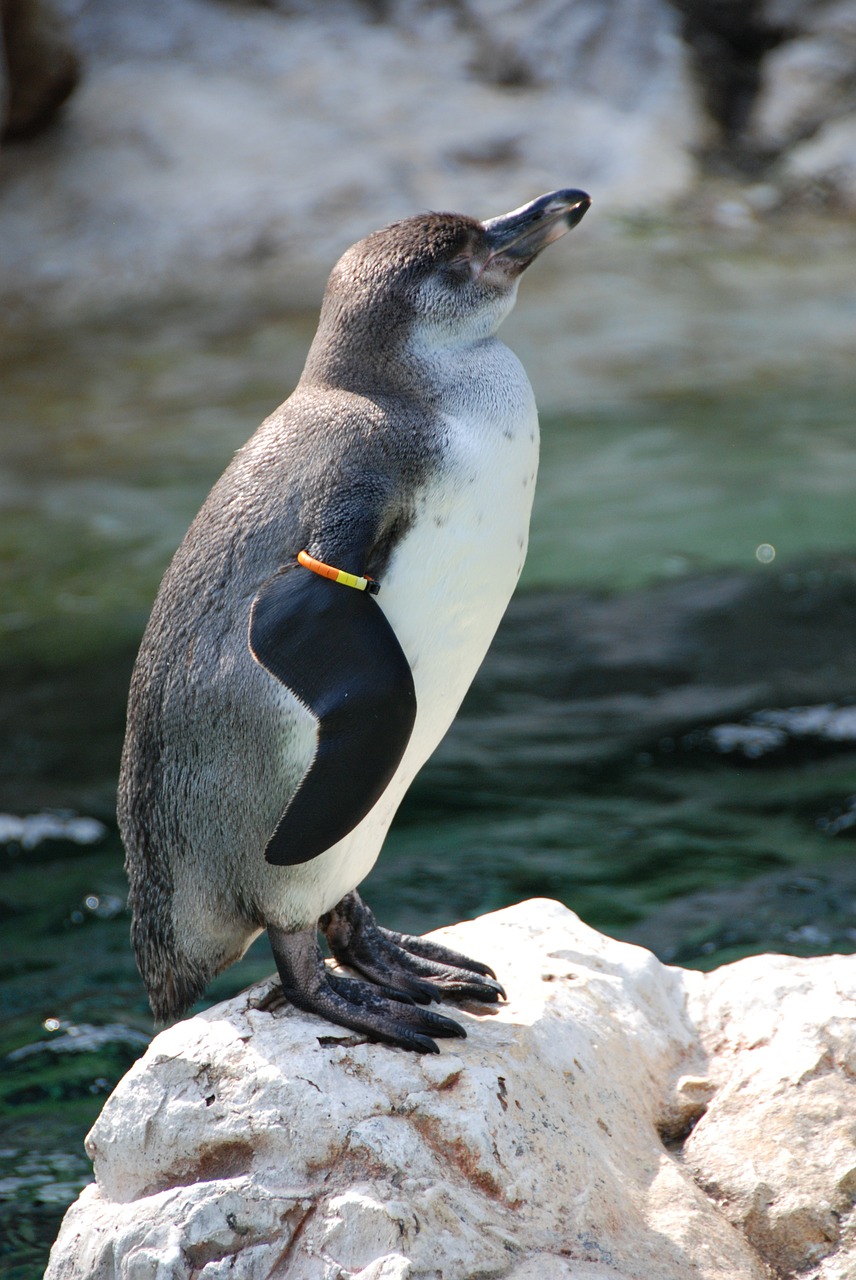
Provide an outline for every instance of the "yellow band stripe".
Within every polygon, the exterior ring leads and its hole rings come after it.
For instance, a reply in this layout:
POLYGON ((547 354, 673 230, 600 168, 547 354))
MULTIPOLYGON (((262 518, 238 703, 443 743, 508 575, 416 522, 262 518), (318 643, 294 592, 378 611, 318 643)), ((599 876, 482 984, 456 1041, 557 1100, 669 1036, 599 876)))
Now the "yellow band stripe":
POLYGON ((302 566, 323 577, 343 585, 375 595, 380 591, 380 585, 370 578, 352 574, 334 567, 312 557, 303 549, 297 556, 297 560, 302 566))

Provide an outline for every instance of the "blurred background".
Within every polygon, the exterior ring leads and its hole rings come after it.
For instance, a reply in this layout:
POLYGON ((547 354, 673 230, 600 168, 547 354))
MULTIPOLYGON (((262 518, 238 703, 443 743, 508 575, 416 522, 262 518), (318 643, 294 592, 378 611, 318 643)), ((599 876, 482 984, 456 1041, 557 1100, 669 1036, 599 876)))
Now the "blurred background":
MULTIPOLYGON (((341 250, 377 226, 428 207, 493 217, 558 186, 584 187, 594 199, 584 223, 529 270, 503 335, 528 368, 543 413, 543 462, 525 579, 456 725, 409 795, 365 892, 384 923, 419 932, 533 896, 558 897, 599 930, 649 946, 666 962, 708 968, 757 951, 856 952, 856 365, 856 0, 0 0, 4 57, 0 63, 0 709, 0 1019, 0 1269, 13 1280, 40 1276, 63 1210, 92 1175, 81 1142, 107 1094, 153 1034, 131 955, 114 796, 130 668, 160 576, 196 509, 234 451, 295 385, 311 337, 326 275, 341 250)), ((222 999, 273 968, 262 942, 209 993, 222 999)))

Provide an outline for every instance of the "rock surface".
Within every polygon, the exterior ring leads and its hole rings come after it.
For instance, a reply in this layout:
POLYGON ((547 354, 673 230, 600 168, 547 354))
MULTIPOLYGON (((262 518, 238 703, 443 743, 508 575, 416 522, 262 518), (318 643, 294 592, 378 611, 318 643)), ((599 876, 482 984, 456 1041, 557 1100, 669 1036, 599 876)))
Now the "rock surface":
POLYGON ((30 289, 69 306, 107 299, 137 299, 178 288, 197 289, 225 270, 269 273, 272 263, 286 274, 293 303, 303 287, 315 293, 339 253, 368 230, 423 208, 454 208, 488 217, 560 185, 592 186, 613 207, 651 208, 683 192, 692 178, 696 112, 675 14, 664 0, 614 0, 606 9, 595 0, 564 7, 547 0, 396 5, 382 21, 358 0, 325 6, 322 20, 315 6, 225 5, 203 0, 93 0, 76 14, 75 37, 86 58, 86 75, 59 128, 30 148, 7 152, 0 215, 0 275, 9 294, 30 289))
POLYGON ((768 53, 762 63, 759 91, 753 106, 750 128, 757 145, 772 150, 779 150, 809 137, 832 121, 856 111, 856 8, 850 3, 837 0, 815 0, 810 5, 797 0, 764 0, 760 6, 767 27, 780 30, 783 38, 768 53))
POLYGON ((848 0, 815 0, 811 5, 794 0, 762 0, 760 7, 768 26, 780 30, 785 38, 767 53, 760 67, 758 91, 749 120, 749 137, 758 149, 780 156, 782 177, 801 184, 812 182, 825 186, 850 209, 856 204, 856 6, 848 0))
POLYGON ((856 1273, 853 1202, 856 1185, 856 961, 838 956, 804 961, 776 956, 748 959, 709 975, 662 966, 649 952, 597 935, 560 904, 539 899, 448 930, 440 936, 497 966, 510 994, 506 1006, 464 1012, 468 1041, 424 1059, 362 1041, 292 1009, 276 1017, 257 1009, 261 987, 160 1034, 109 1099, 87 1142, 97 1177, 66 1216, 45 1280, 210 1280, 280 1276, 289 1280, 468 1280, 473 1277, 548 1280, 750 1280, 799 1274, 806 1280, 851 1280, 856 1273))
POLYGON ((32 141, 8 143, 0 151, 0 298, 5 323, 20 332, 136 317, 149 330, 164 325, 163 309, 189 300, 199 312, 315 310, 331 265, 346 246, 372 229, 420 209, 446 207, 487 217, 561 184, 587 187, 595 200, 578 247, 537 264, 525 288, 530 297, 540 272, 542 304, 520 352, 538 390, 561 370, 560 404, 568 403, 565 331, 574 324, 574 396, 609 398, 631 383, 643 394, 785 374, 823 377, 829 364, 850 370, 856 186, 856 60, 850 3, 708 0, 404 0, 396 5, 337 0, 321 7, 297 0, 226 4, 212 0, 40 0, 64 14, 82 66, 82 81, 54 124, 32 141))

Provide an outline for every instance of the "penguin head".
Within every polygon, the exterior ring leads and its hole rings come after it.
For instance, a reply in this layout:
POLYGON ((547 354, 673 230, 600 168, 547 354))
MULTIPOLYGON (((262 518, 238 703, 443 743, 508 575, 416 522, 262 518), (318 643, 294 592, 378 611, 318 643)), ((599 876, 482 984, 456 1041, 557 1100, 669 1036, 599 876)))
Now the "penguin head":
POLYGON ((364 358, 367 348, 373 350, 375 367, 388 355, 416 342, 446 343, 469 342, 490 336, 513 307, 520 275, 542 250, 579 222, 591 203, 583 191, 572 189, 549 193, 510 213, 481 222, 464 214, 426 213, 403 220, 367 236, 349 249, 334 267, 326 290, 316 344, 319 354, 356 345, 364 358))

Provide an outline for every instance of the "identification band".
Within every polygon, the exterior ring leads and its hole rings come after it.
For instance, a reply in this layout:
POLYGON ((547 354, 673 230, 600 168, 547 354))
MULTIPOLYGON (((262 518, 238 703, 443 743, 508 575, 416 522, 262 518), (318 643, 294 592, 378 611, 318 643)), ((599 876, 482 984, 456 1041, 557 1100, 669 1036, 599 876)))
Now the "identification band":
POLYGON ((374 595, 378 595, 381 585, 369 577, 352 574, 325 563, 312 557, 303 549, 298 553, 297 558, 299 564, 320 576, 343 585, 374 595))

